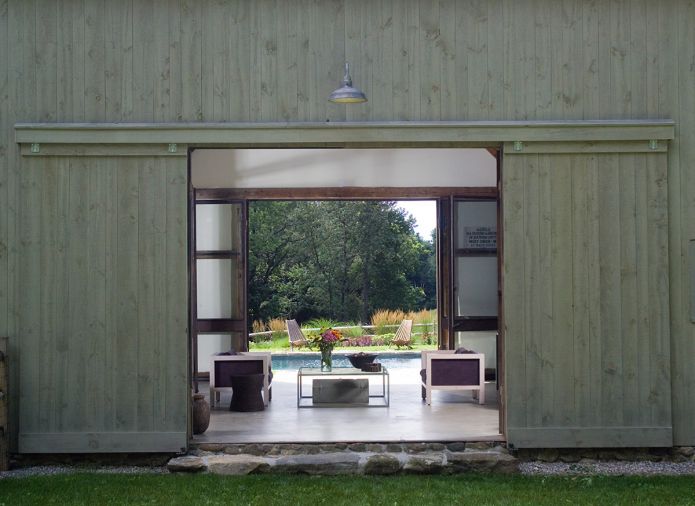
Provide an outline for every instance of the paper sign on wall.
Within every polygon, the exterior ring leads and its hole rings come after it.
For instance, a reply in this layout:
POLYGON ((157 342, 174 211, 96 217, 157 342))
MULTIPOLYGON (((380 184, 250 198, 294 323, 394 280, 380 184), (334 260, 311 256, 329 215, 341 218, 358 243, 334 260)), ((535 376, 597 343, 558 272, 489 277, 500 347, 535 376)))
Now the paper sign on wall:
POLYGON ((481 227, 464 227, 464 234, 463 249, 472 249, 497 250, 497 235, 495 227, 479 226, 481 227))

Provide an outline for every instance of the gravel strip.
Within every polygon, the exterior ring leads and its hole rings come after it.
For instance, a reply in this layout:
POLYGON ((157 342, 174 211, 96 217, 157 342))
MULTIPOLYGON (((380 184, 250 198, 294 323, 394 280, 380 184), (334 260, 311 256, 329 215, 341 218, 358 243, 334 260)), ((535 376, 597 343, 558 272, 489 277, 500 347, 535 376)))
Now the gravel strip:
POLYGON ((576 463, 567 463, 557 462, 549 463, 536 461, 524 462, 519 465, 520 472, 525 475, 646 475, 695 475, 695 462, 690 461, 677 463, 673 462, 625 461, 595 461, 586 459, 576 463))
POLYGON ((90 467, 78 466, 63 466, 35 466, 15 469, 8 471, 0 472, 0 479, 13 478, 21 478, 33 476, 43 476, 65 474, 85 473, 104 474, 168 474, 169 472, 166 467, 155 467, 121 466, 90 467))
MULTIPOLYGON (((522 475, 563 476, 592 475, 688 475, 695 476, 695 462, 690 461, 677 463, 673 462, 625 461, 597 461, 585 459, 577 463, 569 463, 555 462, 551 463, 535 461, 519 463, 519 469, 522 475)), ((15 469, 10 471, 0 472, 0 479, 80 473, 109 474, 170 474, 166 467, 114 466, 100 467, 66 466, 35 466, 15 469)))

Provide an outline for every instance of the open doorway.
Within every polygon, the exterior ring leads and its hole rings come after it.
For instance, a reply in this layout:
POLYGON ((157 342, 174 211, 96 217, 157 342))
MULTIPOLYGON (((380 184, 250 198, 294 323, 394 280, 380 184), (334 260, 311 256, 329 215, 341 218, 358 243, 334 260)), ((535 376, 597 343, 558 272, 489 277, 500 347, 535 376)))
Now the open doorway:
POLYGON ((191 266, 192 280, 192 344, 194 388, 207 392, 205 373, 215 367, 209 356, 231 348, 242 351, 249 349, 249 300, 248 247, 250 206, 259 201, 355 201, 359 199, 375 202, 403 199, 434 199, 437 211, 436 257, 437 297, 436 348, 444 349, 463 347, 484 355, 488 394, 484 405, 478 404, 469 391, 435 390, 432 405, 424 405, 420 397, 420 357, 406 373, 388 369, 392 400, 387 411, 359 407, 297 410, 299 402, 295 397, 296 376, 289 378, 274 366, 273 399, 262 413, 229 413, 227 398, 213 411, 215 422, 202 440, 226 442, 269 442, 294 441, 500 439, 497 389, 497 300, 490 301, 490 294, 497 295, 497 268, 489 269, 496 261, 497 160, 487 150, 443 149, 293 149, 195 150, 191 156, 192 210, 195 225, 191 266), (351 421, 354 433, 325 429, 319 433, 302 433, 301 426, 309 422, 345 427, 342 422, 351 421), (209 233, 224 230, 216 240, 198 238, 204 229, 209 233), (296 420, 297 430, 289 430, 282 420, 296 420), (354 182, 369 186, 352 186, 354 182))

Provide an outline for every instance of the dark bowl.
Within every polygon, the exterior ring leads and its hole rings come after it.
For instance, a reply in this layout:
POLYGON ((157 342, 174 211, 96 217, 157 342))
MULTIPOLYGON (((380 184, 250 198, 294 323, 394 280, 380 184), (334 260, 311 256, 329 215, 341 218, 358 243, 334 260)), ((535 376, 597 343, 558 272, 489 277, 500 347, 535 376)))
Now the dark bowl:
POLYGON ((376 358, 378 354, 361 352, 359 353, 346 355, 352 365, 356 368, 361 369, 368 364, 371 364, 376 358))

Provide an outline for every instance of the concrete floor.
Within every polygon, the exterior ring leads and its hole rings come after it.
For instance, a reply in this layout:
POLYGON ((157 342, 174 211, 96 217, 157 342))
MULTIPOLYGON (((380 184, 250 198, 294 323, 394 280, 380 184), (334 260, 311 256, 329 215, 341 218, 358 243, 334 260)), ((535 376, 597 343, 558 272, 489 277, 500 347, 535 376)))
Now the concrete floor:
MULTIPOLYGON (((274 372, 272 401, 264 411, 251 413, 229 412, 230 394, 222 395, 221 404, 212 409, 210 426, 204 434, 194 437, 193 442, 230 443, 348 442, 470 441, 503 440, 499 432, 499 418, 496 392, 494 383, 487 384, 485 405, 479 405, 469 393, 433 391, 432 406, 427 406, 421 398, 418 370, 412 369, 391 369, 390 373, 391 383, 390 407, 304 408, 298 409, 296 403, 296 371, 286 370, 274 372)), ((381 392, 381 380, 372 379, 371 394, 381 392)), ((209 391, 207 383, 200 383, 200 392, 207 395, 209 391)))

